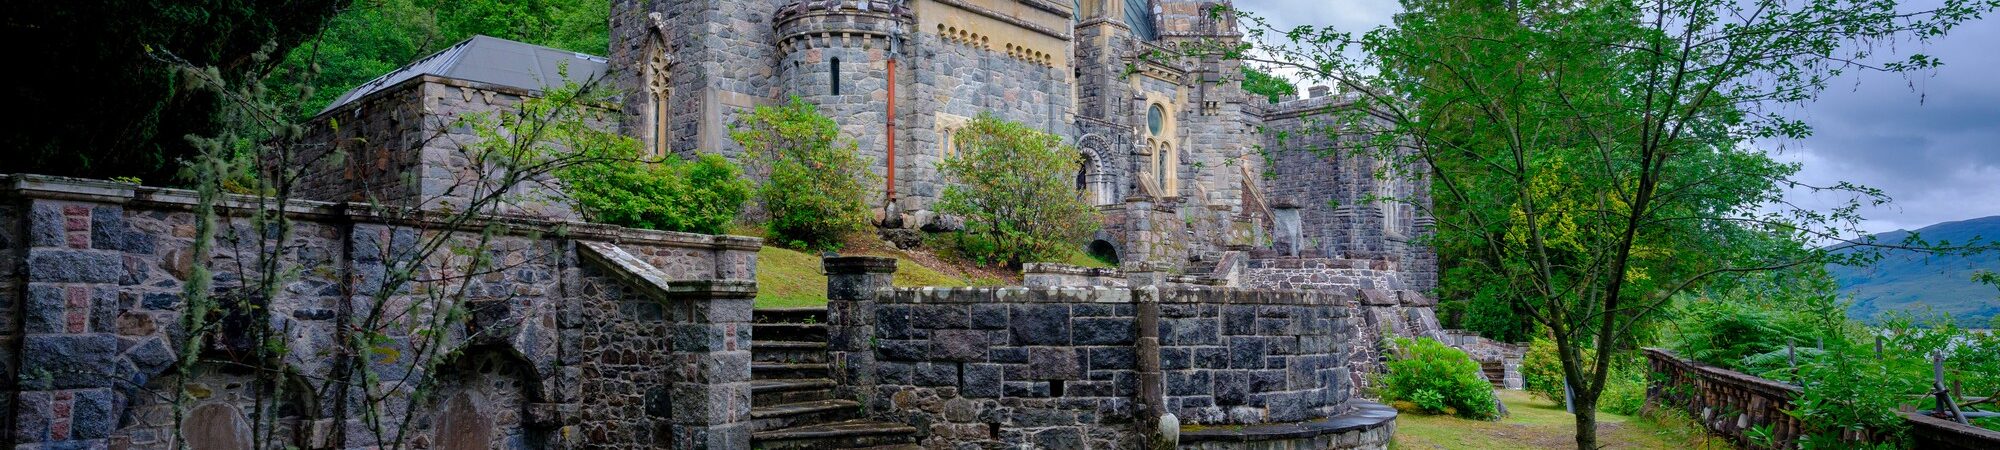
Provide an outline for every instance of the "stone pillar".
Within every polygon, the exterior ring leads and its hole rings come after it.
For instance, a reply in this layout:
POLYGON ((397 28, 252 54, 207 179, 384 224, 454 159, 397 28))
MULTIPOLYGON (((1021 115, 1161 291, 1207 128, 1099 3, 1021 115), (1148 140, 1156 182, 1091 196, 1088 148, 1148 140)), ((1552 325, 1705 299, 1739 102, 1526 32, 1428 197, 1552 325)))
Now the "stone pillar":
POLYGON ((751 439, 751 322, 755 283, 747 280, 676 281, 667 287, 667 315, 672 341, 672 367, 668 394, 669 430, 674 448, 694 448, 728 450, 749 450, 751 439))
POLYGON ((893 287, 892 280, 896 267, 896 259, 883 257, 848 256, 823 258, 823 267, 828 279, 828 355, 831 366, 829 371, 836 384, 836 397, 841 398, 856 398, 864 405, 873 404, 875 355, 873 345, 875 333, 875 308, 877 296, 893 287))
POLYGON ((27 204, 25 291, 18 310, 18 364, 10 374, 14 448, 104 448, 118 424, 124 382, 142 381, 173 358, 156 336, 131 336, 122 347, 117 324, 120 283, 131 282, 123 252, 132 232, 124 226, 122 206, 36 199, 27 204), (153 359, 121 354, 121 347, 141 348, 153 348, 153 359))
MULTIPOLYGON (((1156 284, 1141 287, 1135 284, 1132 293, 1136 316, 1134 350, 1138 375, 1139 413, 1142 431, 1158 430, 1162 415, 1167 413, 1164 400, 1164 381, 1161 362, 1159 329, 1160 319, 1160 286, 1156 284)), ((1165 437, 1146 435, 1150 438, 1161 439, 1165 437)))
POLYGON ((1274 249, 1286 255, 1295 257, 1299 256, 1304 246, 1303 224, 1300 212, 1300 207, 1297 201, 1290 197, 1281 197, 1273 202, 1273 219, 1274 249))

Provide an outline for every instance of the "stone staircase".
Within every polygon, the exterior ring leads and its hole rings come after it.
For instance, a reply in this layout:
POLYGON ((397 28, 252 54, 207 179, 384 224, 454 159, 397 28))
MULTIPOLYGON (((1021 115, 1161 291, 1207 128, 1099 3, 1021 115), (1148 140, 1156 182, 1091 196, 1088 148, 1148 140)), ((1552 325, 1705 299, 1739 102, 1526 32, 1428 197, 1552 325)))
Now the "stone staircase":
POLYGON ((1500 361, 1479 361, 1483 375, 1497 389, 1507 389, 1504 362, 1500 361))
POLYGON ((835 382, 830 378, 827 351, 826 313, 824 308, 757 309, 753 314, 752 377, 752 448, 766 450, 830 450, 835 449, 916 450, 916 429, 905 424, 867 420, 859 402, 851 399, 834 398, 835 382))

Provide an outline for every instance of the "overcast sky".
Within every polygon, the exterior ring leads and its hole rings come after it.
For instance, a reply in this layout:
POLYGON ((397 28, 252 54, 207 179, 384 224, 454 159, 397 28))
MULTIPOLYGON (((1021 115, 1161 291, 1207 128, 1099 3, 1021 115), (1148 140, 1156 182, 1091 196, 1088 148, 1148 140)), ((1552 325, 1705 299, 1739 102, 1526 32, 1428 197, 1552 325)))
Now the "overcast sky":
MULTIPOLYGON (((1921 46, 1903 45, 1897 53, 1919 52, 1941 58, 1946 66, 1937 73, 1907 79, 1901 76, 1873 74, 1839 80, 1817 102, 1793 109, 1791 116, 1806 120, 1816 129, 1815 135, 1801 142, 1781 142, 1764 145, 1780 160, 1804 164, 1798 180, 1822 186, 1845 180, 1885 190, 1896 201, 1888 206, 1867 211, 1864 227, 1871 232, 1920 228, 1934 223, 2000 215, 2000 78, 2000 17, 1992 17, 1961 27, 1942 40, 1921 46)), ((1331 25, 1358 32, 1388 23, 1400 8, 1396 0, 1235 0, 1238 6, 1262 16, 1281 29, 1301 24, 1331 25)), ((1844 199, 1793 191, 1794 203, 1830 208, 1844 199)))

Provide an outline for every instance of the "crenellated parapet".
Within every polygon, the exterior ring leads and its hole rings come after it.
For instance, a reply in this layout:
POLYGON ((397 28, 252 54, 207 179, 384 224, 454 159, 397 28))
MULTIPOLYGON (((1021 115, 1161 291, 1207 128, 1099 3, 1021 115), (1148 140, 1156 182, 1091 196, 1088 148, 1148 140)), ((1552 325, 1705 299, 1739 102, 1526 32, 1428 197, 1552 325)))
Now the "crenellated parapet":
POLYGON ((772 19, 781 48, 789 51, 801 46, 859 44, 868 40, 883 39, 902 35, 905 27, 914 22, 915 16, 912 10, 892 0, 799 0, 779 8, 772 19))

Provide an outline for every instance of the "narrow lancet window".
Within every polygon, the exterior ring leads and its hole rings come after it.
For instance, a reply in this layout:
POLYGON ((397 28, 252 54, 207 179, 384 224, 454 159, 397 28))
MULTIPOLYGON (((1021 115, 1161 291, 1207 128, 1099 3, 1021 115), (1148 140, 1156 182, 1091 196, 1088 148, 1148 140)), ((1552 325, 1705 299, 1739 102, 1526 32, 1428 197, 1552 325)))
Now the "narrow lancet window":
POLYGON ((830 59, 829 74, 832 95, 840 95, 841 90, 840 75, 840 59, 836 57, 830 59))

